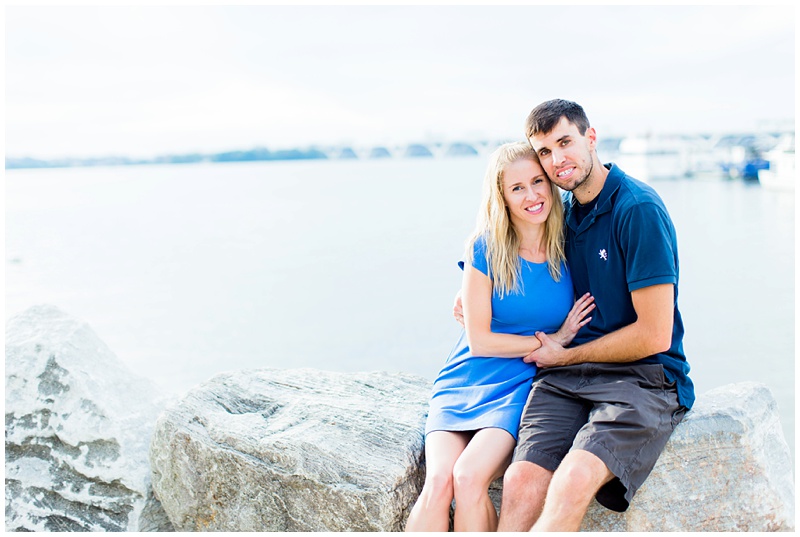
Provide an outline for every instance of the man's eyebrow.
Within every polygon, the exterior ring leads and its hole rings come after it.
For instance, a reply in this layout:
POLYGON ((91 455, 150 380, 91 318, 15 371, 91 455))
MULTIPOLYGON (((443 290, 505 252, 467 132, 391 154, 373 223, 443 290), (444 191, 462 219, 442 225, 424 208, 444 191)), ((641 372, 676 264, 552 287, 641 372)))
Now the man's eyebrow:
MULTIPOLYGON (((567 140, 571 138, 571 134, 566 134, 556 140, 554 144, 558 144, 565 140, 567 140)), ((535 150, 537 154, 544 150, 548 149, 547 145, 540 148, 535 150)))

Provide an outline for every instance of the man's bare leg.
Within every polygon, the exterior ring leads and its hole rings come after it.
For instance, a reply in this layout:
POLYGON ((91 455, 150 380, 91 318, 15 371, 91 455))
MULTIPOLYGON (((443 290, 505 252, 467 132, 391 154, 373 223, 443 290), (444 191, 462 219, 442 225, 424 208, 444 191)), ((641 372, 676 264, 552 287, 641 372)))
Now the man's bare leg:
POLYGON ((498 531, 502 532, 515 531, 528 531, 538 519, 544 505, 547 492, 553 473, 536 464, 525 461, 518 461, 510 465, 503 478, 503 490, 498 531))
POLYGON ((603 461, 590 452, 582 450, 571 450, 563 460, 552 478, 541 515, 532 527, 530 531, 564 531, 577 532, 592 500, 601 486, 608 482, 614 477, 603 461))

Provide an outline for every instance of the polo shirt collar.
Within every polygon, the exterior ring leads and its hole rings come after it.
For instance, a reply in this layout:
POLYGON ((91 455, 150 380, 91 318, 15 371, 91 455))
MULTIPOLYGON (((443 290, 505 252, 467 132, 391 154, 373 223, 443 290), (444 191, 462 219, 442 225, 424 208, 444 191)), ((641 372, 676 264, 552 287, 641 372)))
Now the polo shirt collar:
POLYGON ((607 176, 602 190, 598 197, 597 210, 597 214, 601 214, 610 211, 613 206, 612 199, 619 187, 625 174, 616 164, 611 163, 606 167, 609 167, 609 172, 607 176))
MULTIPOLYGON (((578 226, 574 210, 569 211, 568 225, 574 230, 578 232, 579 228, 585 228, 589 226, 598 215, 611 211, 613 207, 612 198, 618 189, 625 174, 617 165, 613 163, 603 165, 610 170, 606 178, 602 190, 598 196, 596 205, 590 214, 586 216, 580 226, 578 226)), ((573 209, 575 204, 578 203, 574 195, 570 193, 571 198, 570 200, 573 209)))

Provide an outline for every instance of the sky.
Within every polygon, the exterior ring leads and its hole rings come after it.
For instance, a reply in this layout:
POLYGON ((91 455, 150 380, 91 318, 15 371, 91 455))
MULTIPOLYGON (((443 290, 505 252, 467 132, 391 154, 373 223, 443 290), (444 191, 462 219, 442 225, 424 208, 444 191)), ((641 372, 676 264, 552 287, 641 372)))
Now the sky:
POLYGON ((675 134, 743 132, 795 125, 795 10, 789 6, 368 6, 97 6, 6 6, 5 11, 5 157, 61 158, 117 155, 139 157, 266 147, 270 149, 349 144, 364 147, 415 142, 521 138, 525 117, 535 105, 550 98, 566 98, 582 104, 600 137, 653 133, 675 134))

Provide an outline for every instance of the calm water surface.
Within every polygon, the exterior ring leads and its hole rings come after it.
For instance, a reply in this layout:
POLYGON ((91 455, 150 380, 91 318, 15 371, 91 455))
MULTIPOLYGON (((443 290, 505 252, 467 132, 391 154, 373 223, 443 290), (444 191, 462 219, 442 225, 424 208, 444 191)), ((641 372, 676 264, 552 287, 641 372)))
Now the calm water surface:
MULTIPOLYGON (((244 163, 6 171, 6 317, 37 303, 50 303, 86 321, 131 369, 178 394, 224 370, 264 367, 310 367, 340 371, 401 370, 433 379, 460 332, 450 313, 461 275, 456 264, 476 216, 485 158, 244 163)), ((794 447, 794 193, 770 191, 742 182, 683 179, 651 183, 663 198, 677 227, 681 262, 680 305, 686 327, 685 348, 698 394, 724 384, 751 380, 766 383, 777 398, 787 441, 794 447)))

